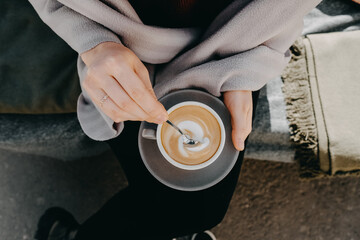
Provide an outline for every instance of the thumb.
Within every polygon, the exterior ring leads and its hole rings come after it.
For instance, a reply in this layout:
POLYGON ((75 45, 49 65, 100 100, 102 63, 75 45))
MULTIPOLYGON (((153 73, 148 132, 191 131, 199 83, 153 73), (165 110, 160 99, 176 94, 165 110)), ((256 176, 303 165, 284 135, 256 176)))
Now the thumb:
POLYGON ((245 146, 245 141, 247 137, 251 132, 252 116, 252 98, 251 91, 232 91, 224 93, 224 101, 229 110, 231 115, 232 133, 232 137, 233 143, 235 148, 240 151, 244 150, 245 146))
POLYGON ((247 113, 238 111, 232 113, 232 121, 231 119, 232 127, 232 137, 233 143, 235 148, 240 151, 244 150, 245 144, 245 140, 249 134, 251 130, 247 123, 247 113))

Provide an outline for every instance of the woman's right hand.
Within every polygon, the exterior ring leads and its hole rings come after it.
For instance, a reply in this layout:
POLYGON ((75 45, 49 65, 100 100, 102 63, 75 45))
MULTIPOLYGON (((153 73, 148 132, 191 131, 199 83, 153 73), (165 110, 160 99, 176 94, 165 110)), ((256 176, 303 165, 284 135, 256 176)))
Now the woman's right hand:
POLYGON ((128 120, 153 122, 159 124, 164 122, 168 119, 168 115, 162 104, 157 100, 150 81, 149 74, 146 68, 140 60, 131 50, 120 44, 112 42, 105 42, 98 45, 94 48, 82 54, 81 57, 88 69, 87 74, 82 84, 83 88, 86 90, 93 102, 99 106, 103 112, 115 122, 120 122, 128 120))

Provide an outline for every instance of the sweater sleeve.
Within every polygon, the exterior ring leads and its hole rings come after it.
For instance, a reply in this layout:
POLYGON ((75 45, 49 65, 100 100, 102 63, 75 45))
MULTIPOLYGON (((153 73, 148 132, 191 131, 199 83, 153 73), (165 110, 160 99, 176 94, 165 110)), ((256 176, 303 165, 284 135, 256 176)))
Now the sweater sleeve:
MULTIPOLYGON (((221 92, 232 90, 242 90, 242 89, 255 91, 261 88, 270 80, 280 75, 283 70, 289 62, 291 56, 289 48, 301 34, 303 27, 303 22, 302 19, 292 24, 289 24, 286 29, 285 29, 275 36, 264 42, 260 45, 247 51, 232 56, 228 59, 222 59, 225 61, 233 62, 237 66, 233 70, 233 75, 226 74, 222 76, 228 76, 220 87, 221 92)), ((218 62, 218 67, 221 65, 221 61, 218 62)))
MULTIPOLYGON (((220 86, 220 92, 232 90, 257 90, 264 86, 268 81, 280 75, 290 59, 290 53, 289 48, 301 34, 303 27, 303 16, 320 2, 319 0, 307 0, 295 4, 290 2, 281 4, 285 6, 278 7, 273 15, 263 19, 259 19, 259 23, 252 28, 260 28, 254 32, 252 41, 256 42, 256 35, 266 32, 265 28, 272 28, 274 33, 263 38, 259 45, 229 57, 230 59, 223 59, 221 60, 232 62, 237 66, 232 69, 232 74, 230 75, 223 72, 227 78, 223 80, 220 86), (266 22, 268 19, 269 23, 266 22)), ((217 66, 221 65, 221 61, 219 61, 217 66)), ((216 91, 216 96, 220 93, 216 91)))
POLYGON ((80 54, 95 47, 97 45, 102 42, 115 42, 120 43, 119 38, 112 31, 65 6, 56 0, 29 0, 35 10, 43 21, 59 36, 76 51, 80 54))

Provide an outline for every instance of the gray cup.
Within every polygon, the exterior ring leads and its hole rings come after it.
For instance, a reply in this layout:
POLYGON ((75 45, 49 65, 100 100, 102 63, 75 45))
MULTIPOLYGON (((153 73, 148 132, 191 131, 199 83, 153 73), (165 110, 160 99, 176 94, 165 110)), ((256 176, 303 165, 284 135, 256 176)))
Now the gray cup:
POLYGON ((140 154, 145 165, 151 174, 162 183, 174 189, 186 191, 196 191, 208 188, 214 185, 223 179, 231 170, 235 164, 239 154, 239 152, 234 148, 231 137, 231 121, 230 114, 221 100, 205 92, 197 90, 181 90, 170 93, 159 100, 167 110, 173 106, 182 102, 193 101, 201 103, 206 105, 215 111, 219 116, 225 127, 225 144, 216 160, 209 165, 200 169, 194 170, 188 170, 177 167, 170 163, 162 154, 159 149, 156 139, 157 124, 142 122, 140 126, 138 140, 140 154))

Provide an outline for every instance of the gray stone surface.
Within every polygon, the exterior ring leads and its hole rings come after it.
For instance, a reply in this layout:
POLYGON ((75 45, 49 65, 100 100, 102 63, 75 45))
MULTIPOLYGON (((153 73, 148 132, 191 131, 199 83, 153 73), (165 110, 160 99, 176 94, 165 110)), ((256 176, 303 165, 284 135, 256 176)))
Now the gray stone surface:
MULTIPOLYGON (((243 166, 242 173, 227 215, 222 223, 213 230, 217 236, 219 240, 239 240, 243 239, 260 240, 331 240, 360 240, 360 178, 346 177, 316 179, 309 181, 301 181, 298 177, 298 170, 296 164, 252 160, 246 159, 243 166)), ((0 240, 25 240, 32 239, 39 216, 47 208, 53 206, 62 206, 74 213, 77 219, 82 222, 99 208, 109 198, 117 191, 127 185, 126 180, 117 161, 111 152, 107 152, 97 157, 80 159, 76 161, 65 162, 49 158, 0 150, 0 240)))
POLYGON ((32 154, 65 160, 72 160, 84 157, 97 155, 109 149, 108 144, 92 140, 85 135, 81 129, 75 113, 73 114, 54 114, 40 115, 18 114, 0 114, 0 149, 17 152, 27 153, 32 154))

